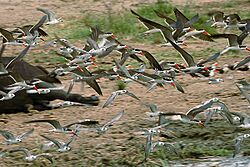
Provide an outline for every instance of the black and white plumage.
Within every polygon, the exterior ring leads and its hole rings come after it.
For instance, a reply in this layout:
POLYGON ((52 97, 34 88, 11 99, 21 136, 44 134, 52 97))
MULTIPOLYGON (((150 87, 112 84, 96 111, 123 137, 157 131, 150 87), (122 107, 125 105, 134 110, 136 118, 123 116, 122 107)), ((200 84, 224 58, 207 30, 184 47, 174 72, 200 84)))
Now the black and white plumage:
POLYGON ((234 124, 233 118, 231 112, 229 112, 227 108, 219 106, 215 107, 209 108, 207 110, 208 112, 207 117, 205 121, 204 125, 207 126, 211 119, 213 115, 217 113, 218 114, 219 114, 224 118, 228 120, 230 124, 234 124))
POLYGON ((42 12, 47 15, 48 21, 44 24, 49 25, 56 24, 62 22, 62 19, 60 18, 56 18, 56 16, 54 12, 50 10, 42 8, 37 8, 37 10, 42 12))
POLYGON ((71 150, 70 146, 69 146, 75 139, 75 135, 71 137, 71 138, 68 143, 61 142, 52 138, 48 137, 44 135, 41 135, 42 137, 52 142, 58 147, 57 151, 60 152, 66 152, 71 150))
POLYGON ((220 56, 221 55, 229 51, 230 50, 246 50, 250 51, 250 48, 246 47, 248 46, 243 46, 242 44, 245 38, 247 37, 248 33, 249 32, 242 32, 239 36, 235 34, 215 34, 210 36, 213 38, 227 38, 228 40, 228 45, 225 49, 220 52, 220 56))
POLYGON ((15 137, 13 134, 8 131, 2 130, 0 130, 0 134, 5 138, 5 143, 3 144, 14 144, 22 142, 22 140, 26 138, 33 133, 34 129, 33 127, 32 129, 31 129, 28 131, 24 133, 22 133, 22 134, 15 137))
POLYGON ((144 161, 146 161, 149 156, 150 153, 158 146, 164 146, 172 152, 173 152, 177 155, 179 155, 173 144, 165 142, 157 141, 158 142, 153 142, 153 136, 159 133, 160 133, 160 129, 163 128, 164 128, 168 125, 170 124, 167 123, 153 128, 147 129, 149 130, 144 130, 144 133, 142 134, 146 135, 146 143, 144 151, 144 161))
POLYGON ((233 69, 236 69, 248 63, 250 63, 250 56, 248 56, 242 60, 233 67, 233 69))
MULTIPOLYGON (((53 125, 54 129, 49 130, 53 132, 64 133, 73 133, 74 135, 74 131, 69 128, 74 125, 86 125, 90 124, 90 121, 88 120, 76 121, 78 122, 71 123, 64 126, 61 125, 59 121, 55 120, 30 120, 32 121, 23 122, 26 123, 44 123, 42 122, 49 123, 52 127, 53 125)), ((96 124, 96 122, 91 122, 94 124, 96 124)))
POLYGON ((235 138, 234 146, 235 150, 234 148, 233 158, 238 154, 240 153, 240 150, 242 142, 246 139, 250 137, 250 134, 245 134, 241 135, 235 138))
POLYGON ((239 89, 241 93, 246 99, 250 104, 250 93, 249 95, 248 90, 244 87, 245 86, 239 83, 236 83, 237 88, 239 89))
POLYGON ((19 147, 18 148, 14 148, 8 151, 10 153, 18 152, 22 152, 24 155, 24 160, 27 161, 31 162, 32 161, 36 160, 38 158, 43 157, 47 159, 52 163, 53 163, 52 155, 48 153, 43 153, 35 155, 31 153, 31 151, 25 148, 19 147))
POLYGON ((111 93, 113 94, 111 94, 103 105, 102 108, 105 108, 106 107, 114 101, 117 96, 126 94, 127 95, 128 95, 136 99, 137 100, 141 100, 131 92, 130 92, 127 90, 119 90, 117 91, 111 93))
POLYGON ((96 127, 97 128, 78 128, 79 131, 93 131, 99 134, 103 134, 104 133, 116 122, 121 119, 121 118, 124 114, 124 111, 122 111, 120 112, 109 121, 104 124, 104 125, 96 127))

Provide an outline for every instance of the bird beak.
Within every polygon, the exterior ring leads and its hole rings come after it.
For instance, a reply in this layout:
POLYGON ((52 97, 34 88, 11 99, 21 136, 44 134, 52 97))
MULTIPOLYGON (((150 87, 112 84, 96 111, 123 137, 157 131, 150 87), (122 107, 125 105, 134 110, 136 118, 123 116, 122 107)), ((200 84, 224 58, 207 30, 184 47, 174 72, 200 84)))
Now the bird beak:
POLYGON ((214 66, 218 67, 219 66, 219 62, 218 64, 217 62, 213 64, 214 66))
POLYGON ((43 41, 45 41, 45 39, 41 37, 39 38, 43 41))
POLYGON ((93 55, 92 57, 91 55, 90 60, 95 61, 95 57, 93 55))
POLYGON ((246 50, 249 51, 250 51, 250 48, 246 47, 246 50))
POLYGON ((176 64, 173 66, 177 69, 181 69, 180 68, 178 64, 176 64))
POLYGON ((196 30, 194 28, 188 27, 190 28, 186 31, 190 32, 196 30))
POLYGON ((82 72, 83 72, 83 69, 82 68, 78 66, 77 69, 82 72))
POLYGON ((213 72, 219 72, 219 70, 218 69, 214 69, 213 72))
POLYGON ((126 44, 124 48, 127 49, 129 48, 126 44))
POLYGON ((208 67, 206 67, 202 68, 206 71, 209 71, 208 67))
POLYGON ((110 36, 115 39, 117 37, 113 34, 110 36))
POLYGON ((175 88, 176 88, 176 86, 174 82, 169 83, 175 88))
POLYGON ((202 34, 209 36, 211 35, 206 31, 205 30, 202 34))
POLYGON ((71 132, 72 136, 76 136, 79 137, 78 134, 77 134, 73 131, 71 132))
POLYGON ((122 79, 120 75, 117 75, 117 77, 119 80, 123 80, 122 79))
POLYGON ((39 94, 41 93, 39 92, 37 87, 34 85, 34 91, 35 89, 38 93, 39 94))
POLYGON ((142 51, 141 50, 138 54, 142 55, 143 56, 144 56, 144 52, 142 51))

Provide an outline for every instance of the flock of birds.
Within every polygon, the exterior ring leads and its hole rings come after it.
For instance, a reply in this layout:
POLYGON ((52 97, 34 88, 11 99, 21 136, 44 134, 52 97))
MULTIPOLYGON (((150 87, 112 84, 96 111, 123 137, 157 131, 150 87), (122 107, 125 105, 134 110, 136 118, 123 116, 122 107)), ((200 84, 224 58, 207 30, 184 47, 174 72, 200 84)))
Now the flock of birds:
MULTIPOLYGON (((118 41, 113 33, 101 31, 98 27, 88 25, 91 30, 91 35, 87 37, 85 46, 83 48, 77 47, 72 44, 66 39, 55 36, 54 40, 47 43, 44 47, 56 47, 56 53, 65 58, 67 62, 57 67, 50 73, 41 67, 31 67, 45 71, 42 75, 33 75, 28 78, 25 74, 35 73, 28 68, 24 71, 16 70, 21 65, 27 68, 26 62, 22 60, 30 49, 39 45, 39 40, 44 40, 43 37, 48 35, 41 27, 48 25, 59 24, 62 20, 56 17, 52 11, 46 9, 38 8, 38 10, 44 13, 40 20, 34 25, 27 25, 18 27, 11 31, 0 28, 0 33, 3 39, 3 43, 0 53, 0 76, 6 76, 0 82, 0 103, 4 104, 16 102, 19 96, 26 96, 39 103, 40 107, 49 106, 49 102, 57 98, 65 100, 63 103, 57 104, 49 109, 74 105, 82 105, 86 100, 80 101, 75 98, 69 98, 72 90, 76 82, 86 83, 91 87, 100 95, 102 95, 102 91, 96 80, 101 78, 118 79, 127 83, 133 82, 145 86, 150 91, 157 87, 163 87, 170 85, 177 90, 184 94, 184 90, 175 77, 188 74, 194 77, 203 77, 208 79, 210 84, 220 83, 223 79, 217 79, 213 78, 216 72, 223 73, 229 70, 237 70, 248 71, 250 66, 250 58, 249 56, 237 63, 223 67, 219 67, 218 62, 210 65, 204 65, 209 62, 214 62, 222 55, 231 50, 246 50, 250 51, 248 47, 242 45, 244 39, 248 36, 250 29, 250 19, 243 20, 236 14, 223 15, 225 13, 219 11, 211 13, 211 20, 207 21, 212 23, 211 27, 221 27, 225 30, 232 28, 240 28, 241 35, 224 33, 211 35, 204 30, 196 30, 193 24, 199 20, 198 14, 189 19, 180 11, 174 7, 175 20, 169 17, 164 13, 159 11, 155 11, 156 15, 164 19, 165 25, 160 24, 154 21, 148 19, 131 10, 132 14, 148 29, 143 34, 161 33, 166 42, 161 46, 172 46, 179 52, 185 64, 167 61, 158 62, 156 58, 148 51, 132 47, 124 44, 118 41), (187 39, 191 37, 212 42, 218 38, 228 38, 229 45, 221 51, 203 60, 195 62, 193 57, 181 47, 187 39), (120 52, 121 58, 113 61, 114 66, 108 70, 93 70, 96 65, 95 60, 104 58, 114 51, 120 52), (26 48, 17 56, 10 59, 2 56, 4 51, 5 47, 10 45, 22 45, 26 48), (61 82, 56 77, 70 74, 72 76, 69 87, 65 92, 64 88, 55 86, 55 83, 61 82), (124 65, 129 58, 137 61, 142 64, 137 68, 132 68, 124 65), (146 68, 146 64, 145 60, 149 62, 151 68, 146 68), (50 95, 49 99, 46 95, 50 95), (17 94, 22 91, 22 94, 17 94)), ((145 155, 144 161, 146 161, 149 155, 156 147, 163 146, 178 155, 178 152, 172 143, 169 143, 160 141, 154 142, 153 137, 163 131, 168 133, 169 136, 175 136, 174 131, 168 127, 172 120, 166 118, 178 114, 180 122, 191 124, 196 124, 202 126, 209 126, 209 123, 214 115, 221 115, 227 122, 233 126, 240 126, 246 128, 250 128, 250 117, 246 115, 235 112, 230 112, 226 104, 216 97, 208 100, 188 110, 187 113, 178 113, 162 112, 158 111, 156 105, 142 102, 134 93, 124 89, 112 92, 102 107, 106 107, 112 103, 118 95, 127 95, 139 101, 143 105, 151 110, 146 114, 151 117, 158 117, 158 126, 145 130, 140 133, 146 136, 145 155), (197 118, 204 112, 205 119, 201 120, 197 118)), ((101 125, 95 120, 83 120, 62 126, 58 120, 36 120, 26 121, 27 124, 34 123, 48 123, 54 127, 50 132, 72 134, 71 139, 67 142, 63 142, 44 135, 40 135, 49 142, 43 144, 43 150, 56 146, 58 152, 63 152, 70 151, 70 145, 75 139, 81 131, 90 131, 102 134, 106 132, 115 122, 120 120, 125 112, 121 111, 105 124, 101 125)), ((23 152, 25 160, 32 161, 38 158, 43 157, 53 163, 53 155, 49 153, 45 153, 34 155, 28 148, 19 147, 3 150, 0 154, 1 158, 16 152, 23 152)), ((28 131, 18 136, 16 136, 10 132, 5 130, 0 130, 0 134, 5 138, 5 144, 9 145, 19 143, 33 133, 33 128, 28 131)), ((250 84, 245 80, 236 81, 236 85, 242 94, 250 104, 250 96, 248 92, 250 89, 250 84)), ((234 156, 240 152, 240 145, 242 141, 250 137, 250 134, 244 134, 239 136, 235 140, 235 149, 234 156)))

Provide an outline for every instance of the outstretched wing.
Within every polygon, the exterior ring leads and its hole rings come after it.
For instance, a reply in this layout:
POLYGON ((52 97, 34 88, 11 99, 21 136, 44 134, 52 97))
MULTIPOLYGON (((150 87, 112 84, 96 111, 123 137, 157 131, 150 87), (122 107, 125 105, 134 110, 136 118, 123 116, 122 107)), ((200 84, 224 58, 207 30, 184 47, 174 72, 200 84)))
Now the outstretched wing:
POLYGON ((10 42, 14 42, 15 40, 11 32, 8 31, 2 28, 0 28, 0 32, 5 40, 6 41, 10 42))
POLYGON ((235 148, 233 154, 233 159, 239 152, 240 154, 240 147, 242 140, 241 138, 237 138, 235 139, 234 148, 235 148))
POLYGON ((27 137, 34 132, 34 128, 32 128, 32 129, 18 136, 17 138, 20 138, 21 140, 27 137))
POLYGON ((248 63, 249 61, 250 63, 250 56, 247 57, 239 62, 238 64, 233 67, 233 69, 236 69, 248 63))
POLYGON ((99 122, 95 120, 85 119, 87 120, 84 120, 72 123, 65 126, 63 126, 68 128, 74 125, 86 125, 86 126, 99 124, 99 122))
POLYGON ((13 134, 9 132, 4 130, 0 130, 0 134, 6 139, 8 140, 11 139, 15 139, 14 135, 13 134))
POLYGON ((126 91, 126 94, 138 100, 140 100, 137 96, 132 93, 133 92, 126 91))
POLYGON ((148 51, 142 50, 143 53, 146 58, 152 66, 152 67, 157 69, 161 71, 163 71, 162 67, 160 65, 157 60, 152 56, 154 55, 151 55, 148 51))
POLYGON ((118 68, 119 70, 120 68, 121 72, 125 74, 125 76, 131 78, 131 76, 127 69, 121 65, 119 63, 117 60, 114 60, 115 64, 118 68))
POLYGON ((155 104, 149 103, 148 104, 144 104, 145 106, 149 108, 151 112, 155 113, 158 112, 157 106, 155 104))
POLYGON ((212 117, 215 113, 216 111, 212 109, 210 110, 209 110, 205 121, 204 126, 207 126, 212 117))
POLYGON ((48 137, 44 135, 39 135, 46 139, 52 142, 59 148, 63 147, 62 146, 62 143, 61 143, 58 141, 54 139, 48 137))
POLYGON ((37 10, 42 12, 46 14, 48 17, 49 22, 50 21, 54 19, 55 19, 55 15, 52 11, 42 8, 37 8, 37 10))
POLYGON ((183 93, 185 93, 183 87, 179 84, 180 83, 175 80, 173 80, 173 82, 177 90, 183 93))
POLYGON ((62 129, 62 127, 60 123, 56 120, 30 120, 32 121, 23 122, 26 123, 33 123, 46 122, 50 124, 57 129, 62 129))
POLYGON ((172 45, 181 55, 181 56, 185 62, 189 67, 196 66, 196 62, 195 64, 193 57, 188 53, 176 44, 170 40, 169 41, 172 45))
POLYGON ((221 110, 223 114, 229 122, 230 124, 234 124, 232 115, 231 114, 227 106, 222 102, 218 102, 217 104, 223 109, 221 110))
POLYGON ((41 153, 43 154, 39 154, 38 153, 37 158, 39 157, 43 157, 47 159, 52 163, 53 163, 52 155, 48 153, 41 153))
POLYGON ((28 157, 31 156, 31 152, 27 149, 26 148, 18 147, 19 148, 14 148, 8 151, 11 153, 18 152, 23 152, 27 158, 28 157))
POLYGON ((157 141, 159 142, 154 143, 152 147, 153 150, 156 146, 163 146, 169 150, 169 151, 175 153, 178 157, 179 155, 179 154, 173 144, 164 142, 157 141))
POLYGON ((18 56, 13 59, 5 66, 6 70, 12 66, 13 66, 14 63, 20 60, 26 55, 28 51, 31 46, 32 45, 28 45, 18 56))
POLYGON ((111 125, 115 122, 119 120, 124 114, 124 111, 122 111, 120 112, 108 122, 102 127, 107 127, 111 125))
POLYGON ((29 31, 33 36, 35 32, 35 31, 39 31, 37 30, 44 24, 47 19, 47 15, 42 16, 41 18, 29 31))
POLYGON ((213 55, 209 57, 205 60, 203 60, 197 63, 197 65, 202 65, 208 62, 215 60, 220 56, 220 52, 218 52, 213 55))
POLYGON ((145 150, 144 154, 145 158, 144 156, 144 160, 145 162, 148 157, 152 149, 152 138, 153 134, 148 134, 147 136, 145 150))
POLYGON ((112 93, 103 105, 102 108, 106 107, 113 102, 116 97, 117 97, 118 93, 116 92, 112 92, 112 93))

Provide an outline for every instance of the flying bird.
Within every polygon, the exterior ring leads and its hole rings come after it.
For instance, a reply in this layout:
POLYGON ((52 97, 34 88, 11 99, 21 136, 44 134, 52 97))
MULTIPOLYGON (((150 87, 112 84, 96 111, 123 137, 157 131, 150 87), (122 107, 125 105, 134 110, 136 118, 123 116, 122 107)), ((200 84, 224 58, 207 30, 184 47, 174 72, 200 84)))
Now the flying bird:
POLYGON ((10 131, 0 130, 0 134, 5 138, 5 143, 3 144, 9 144, 7 145, 12 144, 14 144, 22 142, 24 138, 25 139, 26 138, 33 133, 34 129, 33 127, 31 130, 30 128, 30 130, 26 132, 21 134, 22 135, 18 135, 16 138, 12 133, 8 132, 10 131))
POLYGON ((134 98, 135 99, 140 101, 140 99, 132 93, 127 90, 119 90, 117 91, 111 93, 113 94, 111 94, 103 105, 102 108, 105 108, 106 107, 114 101, 117 96, 126 94, 127 95, 128 95, 134 98))
POLYGON ((104 124, 104 125, 96 127, 97 128, 78 128, 79 131, 93 131, 99 134, 102 134, 106 132, 116 121, 120 120, 123 115, 124 115, 124 111, 119 112, 117 115, 116 115, 109 121, 104 124))
POLYGON ((24 155, 24 160, 30 162, 31 162, 37 159, 38 158, 42 157, 47 159, 48 160, 52 163, 53 163, 52 155, 48 153, 43 153, 35 155, 31 153, 32 152, 28 150, 28 149, 20 147, 16 148, 14 148, 8 151, 10 153, 18 152, 22 152, 24 155))
POLYGON ((59 121, 55 120, 30 120, 32 121, 23 122, 26 123, 44 123, 42 122, 48 123, 55 128, 50 130, 51 132, 66 133, 70 133, 75 134, 73 130, 69 128, 74 125, 84 125, 95 124, 99 123, 95 121, 85 120, 79 121, 65 125, 66 126, 62 126, 59 121))
POLYGON ((48 21, 44 24, 49 25, 56 24, 62 22, 62 19, 60 18, 56 18, 56 16, 54 12, 50 10, 42 8, 37 8, 37 10, 42 12, 47 15, 47 17, 48 21))
POLYGON ((70 138, 72 139, 68 140, 70 141, 66 143, 60 142, 57 140, 51 138, 44 135, 39 135, 46 139, 52 142, 58 147, 57 151, 60 152, 67 152, 71 150, 70 146, 69 146, 75 139, 75 135, 70 138))

